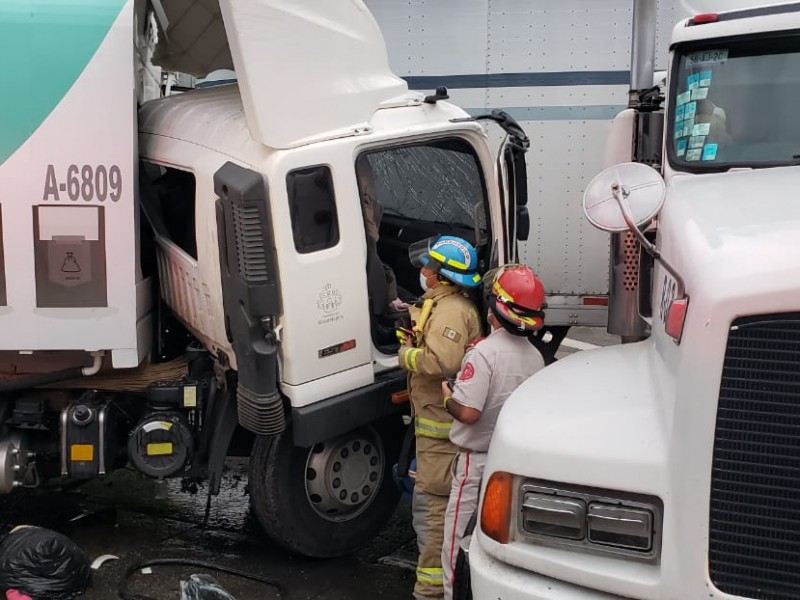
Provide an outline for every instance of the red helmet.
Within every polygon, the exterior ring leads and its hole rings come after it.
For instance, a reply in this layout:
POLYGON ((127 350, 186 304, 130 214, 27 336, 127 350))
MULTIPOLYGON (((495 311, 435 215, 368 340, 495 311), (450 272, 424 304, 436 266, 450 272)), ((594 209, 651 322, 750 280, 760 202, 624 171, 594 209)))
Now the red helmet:
POLYGON ((542 310, 545 303, 545 290, 542 283, 529 267, 522 265, 508 265, 499 269, 495 275, 491 289, 490 303, 495 315, 510 324, 515 330, 528 332, 540 329, 544 323, 544 314, 542 310))

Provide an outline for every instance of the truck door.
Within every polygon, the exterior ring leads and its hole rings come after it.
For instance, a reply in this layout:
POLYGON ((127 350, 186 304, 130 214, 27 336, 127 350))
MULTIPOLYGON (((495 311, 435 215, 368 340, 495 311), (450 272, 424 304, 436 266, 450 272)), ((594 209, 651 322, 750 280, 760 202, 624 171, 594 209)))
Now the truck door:
POLYGON ((500 186, 500 196, 505 238, 505 252, 508 262, 515 262, 519 260, 519 252, 517 242, 526 242, 530 233, 531 223, 528 207, 528 169, 524 159, 530 145, 530 141, 520 125, 509 115, 502 111, 492 111, 492 118, 507 133, 497 155, 497 179, 500 186))
POLYGON ((273 173, 272 201, 283 313, 280 332, 282 389, 296 407, 301 406, 372 383, 374 375, 371 353, 364 247, 358 240, 363 237, 363 226, 350 153, 311 146, 295 153, 286 153, 273 173))
POLYGON ((497 110, 488 115, 477 117, 476 120, 490 120, 496 123, 507 133, 501 145, 497 157, 496 171, 500 194, 502 231, 498 233, 498 242, 503 248, 497 260, 505 258, 505 262, 515 262, 519 260, 518 251, 518 242, 528 240, 530 228, 530 218, 527 206, 528 197, 527 174, 525 155, 529 147, 529 139, 517 122, 505 112, 497 110))

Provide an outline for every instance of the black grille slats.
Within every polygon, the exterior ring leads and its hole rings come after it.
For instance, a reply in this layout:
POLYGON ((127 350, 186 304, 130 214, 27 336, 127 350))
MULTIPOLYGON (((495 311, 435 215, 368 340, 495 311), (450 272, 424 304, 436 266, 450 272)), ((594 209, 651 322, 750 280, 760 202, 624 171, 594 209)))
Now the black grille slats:
POLYGON ((720 387, 712 468, 709 543, 709 569, 712 582, 718 589, 729 594, 764 600, 786 600, 800 598, 800 314, 741 318, 734 322, 729 335, 720 387))
POLYGON ((248 283, 264 283, 270 281, 267 259, 265 253, 265 239, 263 225, 258 207, 254 206, 244 206, 237 203, 233 204, 234 227, 236 242, 238 265, 239 272, 248 283))

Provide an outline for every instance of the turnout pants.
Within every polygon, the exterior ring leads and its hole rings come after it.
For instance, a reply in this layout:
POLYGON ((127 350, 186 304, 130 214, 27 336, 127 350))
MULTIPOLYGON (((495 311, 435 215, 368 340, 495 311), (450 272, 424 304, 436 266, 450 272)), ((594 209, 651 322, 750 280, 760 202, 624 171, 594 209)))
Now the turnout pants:
POLYGON ((461 542, 468 522, 473 514, 477 509, 481 482, 486 462, 486 453, 480 452, 462 452, 458 453, 452 465, 452 484, 444 520, 444 540, 441 558, 443 567, 444 585, 444 600, 452 600, 455 564, 461 542))
POLYGON ((417 436, 417 473, 413 499, 413 525, 417 536, 419 555, 417 570, 417 578, 414 590, 414 597, 418 599, 441 598, 443 594, 444 573, 441 560, 444 537, 445 516, 451 485, 451 466, 457 449, 449 440, 428 438, 417 436))

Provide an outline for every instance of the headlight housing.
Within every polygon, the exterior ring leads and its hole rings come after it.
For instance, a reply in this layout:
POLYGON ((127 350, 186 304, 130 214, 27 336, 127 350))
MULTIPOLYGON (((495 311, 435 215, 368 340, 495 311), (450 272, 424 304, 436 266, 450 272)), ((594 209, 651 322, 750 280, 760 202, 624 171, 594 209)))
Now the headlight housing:
POLYGON ((597 553, 622 555, 626 557, 649 562, 659 562, 660 556, 663 503, 656 497, 533 480, 524 480, 519 487, 517 533, 520 538, 548 546, 577 549, 597 553))

